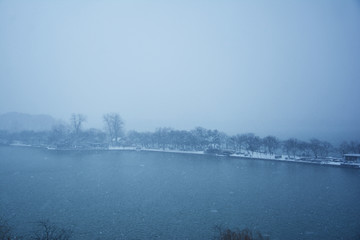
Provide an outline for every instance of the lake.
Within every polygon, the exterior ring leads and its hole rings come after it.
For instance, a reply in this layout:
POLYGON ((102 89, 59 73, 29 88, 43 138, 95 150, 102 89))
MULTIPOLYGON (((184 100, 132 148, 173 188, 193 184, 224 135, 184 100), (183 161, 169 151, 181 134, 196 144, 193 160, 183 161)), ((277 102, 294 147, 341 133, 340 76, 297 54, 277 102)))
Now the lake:
POLYGON ((37 221, 47 219, 63 227, 73 228, 75 239, 211 239, 214 235, 214 225, 221 225, 232 228, 249 228, 258 230, 273 239, 355 239, 360 233, 360 170, 315 165, 199 155, 154 152, 116 151, 60 151, 21 147, 0 147, 0 216, 9 220, 18 233, 31 232, 37 221))

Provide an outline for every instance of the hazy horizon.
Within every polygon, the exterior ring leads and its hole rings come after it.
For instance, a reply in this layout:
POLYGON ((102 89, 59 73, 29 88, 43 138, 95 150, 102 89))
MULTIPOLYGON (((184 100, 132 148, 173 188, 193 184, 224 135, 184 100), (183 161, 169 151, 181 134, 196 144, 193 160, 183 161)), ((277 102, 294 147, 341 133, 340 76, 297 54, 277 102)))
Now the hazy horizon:
POLYGON ((197 126, 223 131, 229 134, 252 132, 261 136, 274 135, 284 139, 290 137, 305 139, 314 137, 330 141, 359 140, 360 136, 360 1, 337 1, 300 2, 280 1, 275 2, 261 1, 254 2, 164 1, 76 1, 0 1, 0 113, 17 112, 32 114, 48 114, 58 119, 68 121, 72 113, 81 113, 87 116, 85 127, 103 128, 102 115, 109 112, 119 113, 124 120, 126 130, 151 131, 158 127, 169 127, 177 129, 191 129, 197 126))

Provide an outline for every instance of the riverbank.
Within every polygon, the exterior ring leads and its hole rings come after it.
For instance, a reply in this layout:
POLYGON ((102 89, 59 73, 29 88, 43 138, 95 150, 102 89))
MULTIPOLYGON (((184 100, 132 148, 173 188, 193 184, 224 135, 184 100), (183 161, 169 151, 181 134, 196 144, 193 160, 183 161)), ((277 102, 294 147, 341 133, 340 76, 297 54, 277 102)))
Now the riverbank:
MULTIPOLYGON (((356 168, 360 168, 360 163, 355 163, 345 162, 341 159, 332 158, 336 161, 332 161, 327 159, 309 159, 311 158, 306 159, 299 157, 290 158, 286 156, 273 155, 262 153, 255 152, 251 155, 245 154, 232 154, 228 155, 210 154, 208 155, 213 155, 221 157, 227 157, 247 159, 258 160, 265 160, 279 162, 287 162, 298 163, 311 164, 331 166, 339 167, 356 168)), ((108 151, 109 150, 114 151, 125 151, 123 150, 131 151, 136 151, 159 152, 170 153, 189 154, 208 154, 203 151, 184 151, 180 150, 162 149, 139 148, 133 147, 109 147, 108 151)))
POLYGON ((360 169, 360 163, 356 162, 346 162, 342 159, 337 158, 323 159, 316 159, 296 157, 289 157, 282 155, 274 155, 263 153, 255 152, 251 154, 230 154, 226 155, 218 154, 210 154, 203 151, 189 151, 166 149, 140 148, 136 147, 119 147, 97 148, 88 148, 84 149, 74 148, 69 149, 57 148, 46 146, 34 146, 26 144, 16 143, 8 146, 15 147, 25 147, 44 148, 50 151, 137 151, 156 152, 171 153, 184 154, 207 155, 211 155, 221 157, 226 157, 246 159, 259 160, 265 160, 277 162, 284 162, 299 163, 320 165, 338 167, 353 168, 360 169))

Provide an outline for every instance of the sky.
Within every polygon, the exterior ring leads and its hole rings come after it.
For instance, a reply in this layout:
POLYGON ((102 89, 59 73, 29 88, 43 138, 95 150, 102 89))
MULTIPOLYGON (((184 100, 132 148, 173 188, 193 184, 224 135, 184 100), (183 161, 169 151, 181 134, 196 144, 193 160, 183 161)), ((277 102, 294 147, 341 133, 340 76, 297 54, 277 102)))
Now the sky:
POLYGON ((151 131, 158 127, 170 127, 178 129, 191 129, 197 126, 224 131, 229 134, 252 132, 261 136, 275 135, 281 138, 296 137, 304 140, 313 137, 331 140, 360 139, 360 0, 343 0, 295 1, 289 0, 259 1, 185 1, 130 1, 90 0, 86 1, 0 0, 0 113, 19 112, 34 114, 48 114, 67 121, 72 113, 81 113, 87 116, 86 127, 103 127, 102 115, 109 112, 119 113, 125 121, 125 130, 151 131))

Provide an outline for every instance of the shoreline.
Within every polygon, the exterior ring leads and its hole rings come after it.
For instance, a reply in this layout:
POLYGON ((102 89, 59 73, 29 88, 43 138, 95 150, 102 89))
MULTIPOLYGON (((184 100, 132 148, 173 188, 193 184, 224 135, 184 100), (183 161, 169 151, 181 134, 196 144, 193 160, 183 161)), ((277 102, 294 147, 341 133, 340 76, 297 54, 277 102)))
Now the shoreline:
MULTIPOLYGON (((134 147, 109 147, 108 151, 142 151, 151 152, 174 153, 185 154, 204 155, 208 155, 222 157, 227 157, 240 159, 257 160, 271 161, 278 162, 301 163, 306 164, 310 164, 323 166, 327 166, 347 168, 360 168, 360 163, 347 163, 343 161, 325 161, 325 159, 319 160, 301 160, 300 158, 288 159, 284 157, 276 159, 274 154, 272 157, 256 156, 245 156, 238 154, 222 155, 205 153, 204 151, 183 151, 179 150, 161 149, 146 149, 148 148, 137 149, 134 147)), ((264 155, 260 153, 257 153, 257 155, 264 155)))
POLYGON ((352 163, 341 161, 327 161, 324 159, 314 160, 316 159, 303 160, 298 157, 292 159, 282 156, 279 158, 275 158, 275 155, 272 155, 254 152, 253 156, 247 156, 240 154, 232 154, 226 155, 212 154, 206 153, 203 151, 188 151, 165 149, 159 149, 143 148, 139 149, 135 147, 117 147, 99 148, 75 149, 77 148, 69 149, 65 149, 55 148, 47 146, 36 146, 24 144, 10 144, 9 147, 13 147, 40 148, 45 149, 51 151, 135 151, 142 152, 140 151, 149 152, 174 153, 181 154, 204 155, 216 156, 221 157, 227 157, 240 159, 257 160, 271 161, 276 162, 299 163, 316 165, 325 166, 335 167, 348 168, 360 169, 360 163, 352 163))

